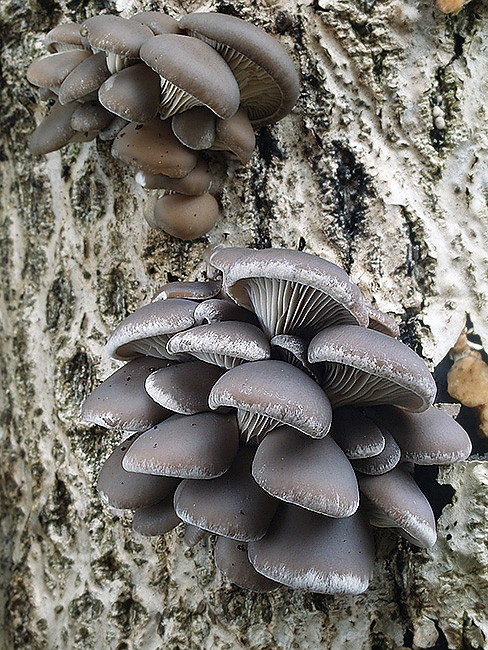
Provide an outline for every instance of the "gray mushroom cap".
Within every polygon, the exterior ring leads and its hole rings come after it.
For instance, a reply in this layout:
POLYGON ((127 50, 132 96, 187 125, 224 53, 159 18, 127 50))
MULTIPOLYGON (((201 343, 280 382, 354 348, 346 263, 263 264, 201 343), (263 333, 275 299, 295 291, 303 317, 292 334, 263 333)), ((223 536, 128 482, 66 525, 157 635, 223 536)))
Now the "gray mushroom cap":
POLYGON ((148 430, 135 441, 124 457, 123 466, 127 471, 155 475, 169 476, 187 479, 211 479, 220 476, 229 469, 238 451, 239 440, 236 419, 233 414, 200 413, 192 416, 174 416, 148 430))
POLYGON ((238 408, 238 420, 248 441, 257 437, 280 424, 287 424, 314 438, 322 438, 327 434, 330 428, 332 417, 330 404, 325 394, 309 376, 293 366, 284 362, 273 360, 246 363, 229 370, 216 382, 209 395, 209 407, 214 409, 224 406, 238 408))
POLYGON ((239 160, 243 164, 247 164, 251 158, 255 147, 256 141, 253 127, 244 108, 241 105, 236 114, 227 120, 217 119, 215 127, 215 139, 210 148, 213 150, 223 150, 232 152, 239 160))
POLYGON ((166 301, 157 301, 143 306, 131 314, 118 325, 107 342, 106 347, 107 354, 113 358, 120 360, 128 360, 141 355, 152 356, 158 358, 172 358, 166 351, 166 344, 169 336, 179 331, 192 327, 194 323, 193 313, 196 303, 180 299, 175 299, 170 302, 166 301))
POLYGON ((76 136, 76 132, 71 125, 71 120, 73 113, 80 104, 74 102, 65 106, 64 107, 57 100, 50 109, 48 114, 37 127, 31 136, 29 142, 29 149, 33 155, 39 155, 48 153, 59 149, 69 143, 76 136))
POLYGON ((254 450, 247 447, 241 447, 238 454, 229 470, 220 477, 206 480, 184 480, 177 489, 174 500, 176 513, 184 521, 214 533, 242 541, 248 541, 261 538, 266 532, 276 509, 278 502, 258 486, 251 475, 251 466, 254 450))
POLYGON ((214 113, 205 106, 195 106, 188 110, 175 114, 172 118, 172 129, 176 137, 186 146, 195 150, 205 150, 211 148, 215 139, 215 133, 216 117, 214 113))
POLYGON ((114 141, 112 148, 112 155, 116 158, 143 171, 155 174, 162 174, 175 178, 181 178, 190 173, 197 163, 198 157, 197 153, 183 146, 174 135, 171 129, 170 122, 156 118, 142 125, 133 123, 129 124, 120 131, 114 141))
POLYGON ((86 102, 79 105, 73 112, 71 120, 71 126, 76 132, 97 133, 111 122, 113 117, 109 111, 108 111, 97 102, 86 102))
POLYGON ((363 474, 372 475, 379 475, 384 474, 394 469, 401 462, 401 450, 393 437, 388 431, 383 429, 382 432, 385 442, 384 449, 377 455, 361 459, 351 460, 352 465, 355 470, 363 474))
POLYGON ((212 173, 206 161, 200 158, 194 168, 185 176, 181 178, 171 178, 162 174, 151 174, 138 170, 135 175, 136 182, 147 189, 162 189, 180 194, 195 196, 201 195, 206 193, 210 190, 212 183, 212 173))
POLYGON ((91 52, 86 50, 76 49, 42 56, 31 63, 27 71, 27 79, 31 84, 41 87, 48 88, 57 93, 61 85, 67 76, 79 65, 85 60, 91 56, 91 52))
POLYGON ((260 593, 264 593, 277 589, 280 585, 257 572, 251 564, 248 558, 247 548, 247 544, 227 537, 219 536, 218 535, 214 551, 214 559, 217 567, 231 582, 244 589, 248 589, 260 593))
POLYGON ((195 309, 194 316, 196 325, 206 324, 214 322, 230 320, 249 322, 253 324, 257 324, 257 320, 255 314, 243 308, 228 300, 217 298, 213 298, 200 303, 195 309))
POLYGON ((114 116, 113 120, 111 121, 109 125, 98 134, 99 139, 103 141, 107 141, 112 140, 118 135, 123 128, 128 125, 128 121, 124 119, 117 116, 114 116))
POLYGON ((169 33, 181 34, 181 31, 177 22, 177 21, 168 15, 157 11, 147 11, 143 12, 139 12, 130 18, 133 20, 143 24, 149 27, 155 35, 169 33))
POLYGON ((155 204, 153 218, 147 218, 150 226, 161 229, 172 236, 188 241, 204 236, 214 227, 219 215, 219 206, 215 198, 209 192, 196 196, 173 194, 162 197, 155 204))
POLYGON ((186 523, 185 528, 184 540, 188 547, 192 547, 199 542, 205 538, 208 534, 208 532, 204 530, 190 524, 186 523))
POLYGON ((270 344, 275 354, 282 360, 295 366, 310 375, 313 379, 318 380, 317 374, 309 362, 307 357, 308 343, 300 337, 287 334, 281 334, 271 337, 270 344))
POLYGON ((129 431, 143 431, 169 417, 172 413, 152 400, 145 391, 144 384, 148 376, 156 370, 167 367, 174 362, 147 357, 141 357, 131 361, 119 369, 98 386, 85 400, 82 407, 81 415, 84 420, 109 428, 119 428, 129 431))
POLYGON ((370 523, 377 527, 383 527, 394 528, 404 537, 418 546, 428 548, 436 542, 436 532, 435 519, 429 503, 408 471, 400 466, 387 473, 377 476, 358 475, 358 480, 362 494, 368 499, 368 511, 370 523))
POLYGON ((344 453, 330 435, 320 440, 315 440, 287 426, 282 426, 268 434, 258 447, 253 461, 252 472, 254 478, 260 486, 276 498, 331 517, 348 517, 356 511, 359 505, 359 491, 354 471, 344 453))
POLYGON ((114 114, 132 122, 143 123, 149 122, 157 116, 159 105, 160 87, 158 75, 145 65, 140 63, 124 69, 110 76, 100 87, 98 93, 98 99, 103 106, 114 114))
POLYGON ((162 93, 160 113, 165 118, 198 105, 206 106, 222 119, 229 119, 239 108, 240 92, 232 71, 222 57, 212 48, 202 41, 187 36, 172 34, 155 35, 143 45, 140 51, 140 58, 164 79, 161 89, 162 93))
POLYGON ((455 420, 439 409, 432 406, 422 413, 409 413, 401 409, 391 406, 367 408, 367 414, 393 435, 401 450, 402 460, 412 462, 419 465, 447 464, 467 459, 472 452, 472 445, 468 434, 455 420))
POLYGON ((84 49, 80 32, 80 26, 76 23, 72 22, 68 22, 56 26, 47 33, 44 40, 44 45, 49 52, 52 53, 74 49, 84 49))
POLYGON ((376 308, 368 305, 369 319, 368 327, 372 329, 395 338, 400 335, 400 330, 398 325, 392 317, 376 308))
POLYGON ((279 42, 257 26, 233 16, 216 13, 193 13, 180 18, 179 26, 193 36, 204 40, 212 45, 225 58, 238 81, 241 92, 241 103, 246 109, 253 124, 257 126, 279 120, 291 110, 299 96, 299 80, 292 61, 279 42))
POLYGON ((96 99, 98 90, 101 85, 111 74, 106 65, 106 56, 102 53, 98 53, 90 56, 84 60, 69 74, 64 79, 59 89, 59 99, 60 103, 65 104, 74 101, 87 98, 96 99))
POLYGON ((170 493, 165 499, 153 505, 137 509, 134 514, 133 521, 133 530, 138 533, 144 536, 159 536, 168 532, 177 526, 181 521, 174 511, 173 502, 173 493, 170 493))
POLYGON ((152 299, 152 301, 178 298, 202 301, 212 298, 220 293, 221 287, 220 282, 210 280, 208 281, 177 281, 168 283, 160 287, 152 299))
POLYGON ((366 590, 372 570, 374 557, 374 544, 371 529, 359 512, 347 518, 336 519, 324 516, 290 504, 281 504, 266 535, 263 539, 248 544, 249 558, 255 569, 267 577, 295 589, 304 589, 315 592, 330 594, 359 594, 366 590))
POLYGON ((347 404, 393 404, 411 411, 424 411, 431 405, 436 393, 435 381, 422 359, 412 350, 398 340, 376 331, 352 325, 344 325, 329 328, 317 334, 310 344, 308 354, 310 363, 322 363, 323 377, 321 383, 333 405, 337 407, 347 404))
POLYGON ((373 420, 365 415, 362 410, 356 407, 349 406, 334 410, 331 434, 334 439, 339 445, 349 459, 354 460, 376 456, 384 450, 385 446, 385 439, 381 430, 373 420))
POLYGON ((153 372, 147 379, 145 385, 148 395, 156 402, 165 408, 177 413, 187 415, 208 411, 208 396, 213 385, 223 373, 222 369, 210 364, 199 361, 188 361, 188 362, 153 372))
POLYGON ((330 325, 348 323, 367 325, 369 317, 359 289, 342 269, 327 261, 300 251, 287 249, 237 250, 224 253, 220 249, 210 257, 210 264, 221 266, 224 274, 224 290, 240 305, 255 311, 265 332, 271 337, 277 334, 288 333, 308 337, 330 325))
POLYGON ((178 479, 128 472, 122 468, 122 460, 126 452, 139 434, 135 434, 119 445, 104 463, 100 472, 97 483, 97 489, 102 499, 110 506, 123 509, 134 509, 149 506, 159 502, 166 496, 173 491, 178 483, 178 479))
POLYGON ((190 330, 176 334, 168 342, 167 349, 172 354, 188 353, 203 361, 228 369, 247 361, 256 361, 268 359, 272 355, 268 340, 260 329, 249 323, 237 321, 221 321, 194 327, 190 330))

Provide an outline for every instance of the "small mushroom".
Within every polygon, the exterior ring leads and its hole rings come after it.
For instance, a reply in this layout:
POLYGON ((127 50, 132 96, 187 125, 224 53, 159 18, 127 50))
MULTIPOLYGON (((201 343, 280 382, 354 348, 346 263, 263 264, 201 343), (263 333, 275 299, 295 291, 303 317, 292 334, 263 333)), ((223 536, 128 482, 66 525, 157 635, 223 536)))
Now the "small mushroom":
POLYGON ((185 176, 181 178, 171 178, 162 174, 151 174, 141 171, 137 171, 135 175, 136 182, 147 189, 163 189, 170 192, 192 196, 196 196, 204 194, 210 190, 212 183, 212 175, 208 165, 201 157, 194 168, 185 176))
POLYGON ((248 322, 253 324, 257 324, 257 320, 255 314, 227 300, 217 298, 213 298, 200 303, 195 309, 194 316, 196 325, 206 324, 214 322, 225 321, 230 320, 248 322))
POLYGON ((106 59, 104 53, 98 53, 88 57, 75 67, 73 71, 65 77, 59 89, 59 99, 60 103, 65 104, 79 100, 83 101, 96 99, 98 90, 105 80, 109 78, 110 72, 106 65, 106 59))
POLYGON ((379 454, 385 449, 385 439, 381 430, 373 420, 365 415, 359 408, 349 406, 334 410, 333 420, 331 434, 334 439, 339 445, 350 460, 354 460, 368 458, 379 454))
POLYGON ((255 147, 255 136, 253 127, 248 117, 246 110, 241 106, 235 115, 227 120, 222 120, 217 117, 215 128, 215 139, 209 148, 213 150, 220 150, 229 151, 237 157, 242 164, 247 164, 251 158, 255 147))
POLYGON ((72 141, 77 134, 71 125, 71 121, 73 113, 80 104, 74 102, 63 107, 57 100, 50 109, 48 114, 41 122, 31 136, 29 140, 29 149, 33 155, 39 155, 48 153, 59 149, 72 141))
POLYGON ((210 149, 214 143, 216 133, 216 116, 211 110, 204 106, 195 106, 188 110, 174 115, 171 122, 173 131, 175 135, 183 144, 191 149, 198 150, 210 149))
POLYGON ((158 536, 163 535, 171 530, 181 523, 181 519, 176 515, 173 505, 173 493, 170 493, 166 498, 155 504, 141 508, 136 509, 133 519, 133 530, 143 536, 158 536))
POLYGON ((117 116, 113 118, 113 119, 108 126, 99 133, 98 136, 100 140, 105 141, 113 140, 120 132, 124 128, 128 125, 128 121, 117 116))
POLYGON ((68 22, 56 26, 47 33, 44 40, 44 45, 49 52, 53 53, 65 51, 73 49, 84 49, 80 32, 80 26, 73 22, 68 22))
POLYGON ((91 52, 87 50, 75 49, 51 54, 47 54, 33 61, 30 65, 27 71, 27 80, 33 85, 49 89, 57 94, 61 85, 67 76, 79 65, 85 60, 91 56, 91 52))
POLYGON ((392 470, 400 463, 401 457, 401 452, 400 448, 391 434, 385 430, 381 430, 385 443, 383 450, 377 455, 360 459, 356 459, 351 461, 353 468, 362 474, 373 475, 379 475, 384 474, 392 470))
POLYGON ((129 121, 140 124, 149 122, 157 116, 159 104, 160 88, 158 75, 141 62, 124 69, 110 76, 100 87, 98 93, 98 98, 101 104, 112 113, 129 121))
POLYGON ((173 194, 162 197, 155 204, 153 216, 148 221, 149 225, 162 230, 171 235, 187 241, 196 239, 205 235, 214 227, 219 215, 219 205, 213 196, 209 192, 196 196, 191 196, 179 194, 173 194))
POLYGON ((212 298, 220 293, 221 287, 220 282, 210 280, 202 282, 197 281, 191 282, 179 281, 181 282, 171 282, 166 284, 159 288, 155 295, 153 296, 152 301, 179 298, 200 301, 204 301, 212 298))
POLYGON ((244 589, 248 589, 259 593, 263 593, 275 590, 280 586, 279 583, 269 579, 257 572, 251 564, 248 558, 248 548, 246 543, 222 536, 218 536, 215 546, 214 555, 215 563, 217 567, 231 582, 244 589))
POLYGON ((131 19, 149 27, 155 35, 168 33, 181 34, 181 31, 177 22, 177 21, 168 15, 157 11, 146 11, 144 12, 140 12, 131 17, 131 19))
POLYGON ((208 533, 204 530, 190 524, 186 522, 185 529, 184 540, 188 547, 192 547, 202 540, 206 537, 208 533))
POLYGON ((71 126, 75 131, 94 134, 94 136, 102 129, 108 126, 112 119, 112 114, 97 102, 86 102, 79 105, 73 112, 71 120, 71 126))
POLYGON ((280 334, 271 338, 270 343, 275 355, 280 359, 295 366, 309 375, 316 381, 318 378, 316 372, 308 361, 307 354, 308 345, 306 341, 300 337, 287 334, 280 334))
POLYGON ((368 305, 367 307, 369 315, 369 322, 368 327, 372 329, 395 338, 400 335, 400 330, 398 325, 392 317, 376 308, 368 305))

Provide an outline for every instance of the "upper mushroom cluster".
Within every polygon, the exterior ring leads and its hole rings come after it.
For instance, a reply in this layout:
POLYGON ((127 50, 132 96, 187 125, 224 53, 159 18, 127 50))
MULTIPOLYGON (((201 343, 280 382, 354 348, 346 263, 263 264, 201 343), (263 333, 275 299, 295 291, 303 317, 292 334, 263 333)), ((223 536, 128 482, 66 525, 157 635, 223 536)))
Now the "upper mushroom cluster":
POLYGON ((219 207, 211 193, 212 177, 205 151, 220 152, 245 164, 250 160, 255 146, 254 128, 278 121, 293 108, 299 93, 298 77, 290 58, 278 41, 257 26, 232 16, 216 13, 198 13, 186 15, 178 21, 160 12, 141 12, 128 19, 113 15, 97 15, 80 24, 70 23, 57 26, 45 36, 45 46, 49 53, 32 62, 27 72, 28 81, 39 88, 41 98, 54 100, 50 111, 31 136, 29 147, 35 155, 54 151, 71 142, 89 140, 98 136, 103 140, 113 140, 112 155, 134 169, 137 181, 146 188, 164 190, 166 195, 158 200, 150 224, 182 239, 193 239, 208 232, 218 219, 219 207))
POLYGON ((366 304, 359 289, 337 265, 295 250, 223 248, 210 253, 208 282, 173 282, 162 287, 151 303, 144 305, 118 325, 107 342, 107 353, 126 363, 85 399, 82 412, 84 420, 132 433, 105 461, 98 480, 98 492, 111 507, 134 510, 133 529, 144 535, 160 535, 185 521, 187 544, 194 544, 208 532, 216 534, 215 561, 220 570, 238 586, 264 592, 281 585, 325 593, 360 593, 368 586, 374 555, 372 526, 392 528, 418 546, 430 547, 436 540, 435 520, 430 505, 412 477, 413 465, 446 464, 467 458, 472 448, 467 434, 454 420, 432 405, 437 388, 427 367, 417 354, 394 337, 400 332, 392 318, 366 304))

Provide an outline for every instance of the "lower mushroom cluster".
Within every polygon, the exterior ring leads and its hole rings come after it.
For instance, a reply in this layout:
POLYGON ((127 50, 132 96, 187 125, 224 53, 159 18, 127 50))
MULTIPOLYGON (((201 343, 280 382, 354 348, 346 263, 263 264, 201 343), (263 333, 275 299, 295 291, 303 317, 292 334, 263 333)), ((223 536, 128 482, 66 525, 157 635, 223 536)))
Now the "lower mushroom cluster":
POLYGON ((144 535, 162 535, 183 521, 186 525, 185 540, 192 546, 209 532, 216 535, 215 564, 235 585, 256 591, 267 591, 282 586, 330 594, 363 592, 368 586, 374 556, 373 527, 392 527, 417 546, 428 547, 436 542, 435 520, 430 505, 412 477, 413 465, 445 464, 468 458, 472 446, 464 429, 433 405, 436 385, 423 361, 409 348, 395 338, 399 331, 391 318, 367 305, 345 272, 325 260, 294 250, 217 249, 210 256, 211 281, 168 283, 152 300, 118 325, 107 343, 108 354, 127 363, 88 396, 83 406, 83 419, 133 433, 107 458, 98 478, 98 491, 111 507, 134 510, 133 529, 144 535))

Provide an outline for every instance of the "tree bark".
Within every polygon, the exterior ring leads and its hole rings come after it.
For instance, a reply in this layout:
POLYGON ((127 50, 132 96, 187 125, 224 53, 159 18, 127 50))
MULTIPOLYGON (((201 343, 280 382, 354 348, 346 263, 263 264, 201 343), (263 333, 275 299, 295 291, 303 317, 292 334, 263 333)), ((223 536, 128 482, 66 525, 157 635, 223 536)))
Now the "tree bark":
MULTIPOLYGON (((43 54, 42 35, 61 21, 81 20, 102 10, 129 16, 142 9, 139 2, 95 3, 1 0, 0 9, 3 75, 0 164, 2 290, 0 429, 2 453, 0 574, 1 602, 0 645, 5 648, 224 649, 352 648, 360 650, 413 648, 488 648, 486 605, 488 594, 488 467, 482 457, 439 471, 422 475, 422 483, 439 514, 439 541, 431 551, 417 551, 385 530, 377 534, 377 563, 369 591, 358 597, 328 597, 283 589, 268 595, 251 594, 228 583, 214 567, 210 543, 186 550, 179 528, 153 543, 132 533, 129 518, 115 516, 100 504, 94 485, 101 463, 122 436, 83 424, 78 416, 83 397, 117 367, 104 356, 103 345, 111 329, 169 279, 203 279, 202 253, 209 244, 301 248, 345 267, 370 302, 394 315, 401 324, 403 340, 422 354, 433 369, 445 358, 469 317, 482 341, 488 341, 487 123, 485 110, 488 73, 486 7, 474 0, 455 18, 435 13, 428 1, 378 0, 318 0, 312 3, 243 0, 236 4, 169 1, 164 7, 174 17, 197 9, 229 11, 270 31, 285 45, 300 72, 303 92, 292 114, 257 134, 257 149, 250 166, 216 167, 223 218, 207 237, 187 244, 149 228, 143 218, 156 199, 136 185, 130 173, 110 156, 110 144, 97 140, 34 159, 27 150, 27 138, 44 112, 24 76, 30 60, 43 54), (446 127, 434 122, 440 107, 446 127)), ((439 366, 438 377, 444 379, 447 362, 439 366)))

